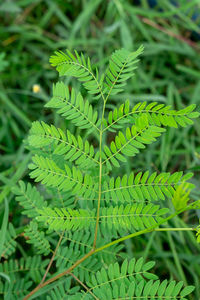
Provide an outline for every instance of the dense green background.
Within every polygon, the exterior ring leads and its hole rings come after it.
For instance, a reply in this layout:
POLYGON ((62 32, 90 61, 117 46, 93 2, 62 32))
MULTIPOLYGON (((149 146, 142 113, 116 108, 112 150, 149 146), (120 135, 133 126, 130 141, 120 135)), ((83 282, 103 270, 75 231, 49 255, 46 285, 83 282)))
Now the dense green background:
MULTIPOLYGON (((125 91, 125 96, 118 95, 111 100, 110 107, 118 105, 128 97, 133 104, 139 101, 156 101, 180 109, 189 104, 196 103, 199 111, 200 92, 200 1, 174 1, 177 5, 171 4, 169 0, 159 0, 155 7, 150 7, 148 0, 134 1, 112 0, 108 1, 96 0, 87 1, 41 0, 27 0, 9 1, 1 0, 0 5, 0 225, 4 211, 4 198, 7 197, 9 204, 9 219, 17 228, 28 221, 17 212, 21 210, 17 205, 11 192, 11 187, 17 183, 19 179, 29 180, 27 167, 30 157, 23 141, 26 137, 32 121, 40 119, 61 126, 70 126, 65 123, 53 112, 45 110, 43 106, 51 95, 52 83, 57 80, 57 74, 48 63, 49 57, 55 50, 74 49, 87 53, 98 68, 103 71, 107 62, 107 57, 116 49, 124 47, 130 50, 136 50, 139 45, 144 44, 145 50, 134 78, 128 81, 125 91), (38 93, 33 92, 34 83, 41 87, 38 93)), ((142 255, 157 262, 155 271, 163 278, 172 278, 196 285, 196 293, 193 299, 200 300, 200 248, 197 244, 193 233, 157 233, 153 233, 135 240, 126 242, 128 255, 138 257, 142 255)), ((135 170, 166 171, 186 170, 193 171, 195 175, 193 182, 197 185, 197 189, 191 195, 193 199, 198 199, 200 194, 199 188, 200 150, 199 140, 200 136, 200 121, 196 120, 193 127, 170 129, 156 144, 144 151, 134 160, 130 160, 126 171, 135 170)), ((189 226, 198 223, 198 212, 186 214, 174 220, 171 226, 189 226)), ((80 84, 70 79, 66 83, 80 88, 80 84)), ((20 240, 16 257, 24 255, 20 245, 20 240)), ((93 104, 98 108, 99 104, 96 100, 93 104)))

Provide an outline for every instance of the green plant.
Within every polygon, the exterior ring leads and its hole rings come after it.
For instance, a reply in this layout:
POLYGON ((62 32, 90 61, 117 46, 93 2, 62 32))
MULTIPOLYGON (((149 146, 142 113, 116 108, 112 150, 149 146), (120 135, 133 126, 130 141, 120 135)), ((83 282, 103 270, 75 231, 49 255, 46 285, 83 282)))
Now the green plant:
MULTIPOLYGON (((133 76, 138 56, 144 51, 142 46, 135 52, 130 52, 124 49, 112 53, 105 75, 100 76, 98 70, 93 71, 90 60, 75 52, 57 52, 50 59, 51 64, 57 68, 60 76, 72 76, 77 78, 88 92, 93 95, 95 101, 102 101, 102 109, 95 111, 89 101, 85 101, 81 94, 59 82, 54 86, 52 99, 45 106, 49 108, 56 108, 58 113, 71 122, 80 130, 86 130, 85 137, 36 120, 33 124, 28 138, 29 148, 34 154, 30 167, 30 177, 44 185, 47 192, 43 197, 37 189, 30 184, 26 185, 22 182, 12 191, 17 195, 16 199, 24 208, 24 213, 32 220, 25 230, 25 235, 29 244, 33 244, 38 255, 33 263, 20 262, 22 270, 31 270, 24 279, 12 276, 14 262, 6 263, 0 270, 10 276, 12 284, 16 280, 18 286, 23 286, 24 291, 21 296, 32 288, 34 282, 39 284, 24 299, 36 296, 43 300, 48 290, 47 299, 127 299, 183 299, 194 290, 193 286, 183 287, 183 282, 167 281, 160 281, 157 275, 148 272, 154 266, 153 262, 145 262, 143 258, 127 260, 119 242, 153 231, 197 230, 193 228, 169 228, 164 225, 174 217, 187 210, 199 208, 199 202, 189 202, 189 192, 195 186, 187 181, 192 177, 191 173, 183 175, 183 172, 165 173, 134 172, 120 176, 117 168, 126 166, 126 157, 134 157, 149 144, 153 143, 165 131, 165 127, 183 127, 193 124, 192 119, 199 116, 199 112, 193 112, 195 104, 177 111, 163 104, 141 102, 131 108, 128 100, 113 111, 106 110, 109 100, 123 90, 126 81, 133 76), (43 272, 48 260, 41 264, 41 254, 48 256, 51 251, 53 252, 45 273, 43 272), (172 199, 175 209, 167 209, 161 200, 172 199), (63 280, 67 274, 71 279, 63 280), (107 138, 112 139, 108 146, 107 138), (35 275, 34 266, 38 268, 35 275), (48 272, 52 266, 53 272, 48 272), (51 250, 53 245, 56 250, 51 250), (57 235, 59 238, 56 245, 57 235)), ((8 296, 12 291, 12 286, 6 281, 5 290, 8 296)), ((11 226, 12 236, 18 235, 11 226)), ((10 245, 8 240, 4 245, 10 245)))

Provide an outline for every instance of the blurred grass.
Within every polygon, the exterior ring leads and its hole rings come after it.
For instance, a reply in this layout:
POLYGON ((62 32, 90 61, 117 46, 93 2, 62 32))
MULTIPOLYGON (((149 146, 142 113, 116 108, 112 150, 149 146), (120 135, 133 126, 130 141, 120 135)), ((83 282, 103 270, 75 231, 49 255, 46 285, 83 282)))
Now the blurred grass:
MULTIPOLYGON (((48 122, 53 122, 62 127, 69 126, 53 112, 47 111, 42 107, 51 94, 52 83, 57 80, 57 74, 50 66, 48 62, 50 56, 54 50, 74 49, 85 52, 92 58, 92 62, 103 72, 103 65, 107 63, 107 57, 116 49, 123 47, 133 50, 143 43, 145 51, 134 78, 129 81, 125 91, 125 96, 117 95, 109 104, 111 109, 128 98, 133 104, 138 101, 155 101, 170 105, 178 109, 195 102, 199 111, 200 95, 200 0, 187 0, 171 1, 167 0, 151 1, 143 0, 139 1, 132 1, 114 0, 110 1, 94 0, 87 1, 39 0, 27 0, 9 1, 1 0, 0 5, 0 200, 1 204, 0 220, 3 220, 4 209, 3 200, 6 196, 11 209, 16 206, 9 187, 23 177, 29 180, 27 174, 28 157, 23 143, 32 121, 39 119, 48 122), (41 87, 38 93, 33 92, 34 83, 41 87), (158 3, 153 7, 150 6, 150 2, 158 3)), ((167 235, 163 233, 158 233, 142 237, 135 241, 127 241, 127 247, 129 255, 143 255, 147 258, 157 260, 157 271, 161 277, 165 276, 179 280, 188 281, 189 284, 196 284, 195 299, 200 299, 199 281, 200 275, 200 247, 196 244, 194 236, 190 233, 175 233, 167 235)), ((147 169, 173 172, 177 170, 189 170, 195 173, 194 183, 199 186, 200 154, 199 138, 200 140, 199 122, 197 119, 193 127, 182 129, 171 129, 161 138, 159 143, 153 145, 143 152, 136 160, 130 159, 125 171, 147 169)), ((197 215, 184 215, 182 219, 178 218, 174 220, 173 226, 186 226, 185 223, 196 224, 198 220, 197 215)), ((193 199, 198 199, 200 194, 198 187, 192 195, 193 199)), ((68 79, 67 83, 80 88, 79 84, 68 79)), ((15 224, 21 224, 22 220, 14 219, 15 224)))

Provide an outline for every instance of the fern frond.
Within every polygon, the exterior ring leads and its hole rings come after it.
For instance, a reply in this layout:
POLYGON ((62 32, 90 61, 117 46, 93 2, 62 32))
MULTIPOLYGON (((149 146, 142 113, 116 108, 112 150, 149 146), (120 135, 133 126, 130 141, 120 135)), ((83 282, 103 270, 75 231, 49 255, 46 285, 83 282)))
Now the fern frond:
POLYGON ((115 202, 119 201, 123 203, 126 202, 141 201, 147 200, 150 201, 165 200, 165 197, 172 198, 174 195, 177 188, 182 184, 187 184, 187 188, 194 189, 194 185, 190 183, 186 183, 186 180, 190 179, 193 175, 191 172, 183 176, 183 172, 176 172, 171 175, 170 173, 160 173, 159 175, 155 172, 150 175, 148 170, 144 173, 140 172, 136 175, 132 172, 129 176, 125 175, 122 178, 118 177, 115 179, 112 177, 109 182, 105 181, 103 187, 102 194, 107 202, 110 202, 111 198, 115 202))
POLYGON ((45 238, 45 234, 42 230, 38 231, 38 224, 34 221, 30 222, 30 223, 25 230, 25 234, 23 235, 28 238, 26 241, 27 243, 32 244, 33 244, 36 249, 38 254, 44 254, 45 256, 49 254, 50 252, 50 246, 49 241, 45 238))
POLYGON ((39 255, 35 256, 29 256, 25 258, 27 259, 21 258, 18 260, 14 260, 12 259, 4 262, 0 264, 0 272, 3 272, 8 275, 12 280, 12 278, 16 279, 18 274, 23 274, 23 278, 30 279, 31 279, 35 282, 40 282, 45 271, 45 269, 49 261, 48 259, 44 259, 39 255))
POLYGON ((12 190, 12 191, 16 196, 16 201, 20 202, 19 203, 24 209, 22 212, 22 214, 24 214, 28 216, 29 218, 33 218, 37 216, 38 215, 37 210, 37 209, 48 206, 47 205, 47 203, 36 188, 37 187, 33 187, 29 182, 26 186, 25 183, 23 181, 19 181, 19 186, 15 186, 12 190))
POLYGON ((137 57, 143 52, 143 46, 140 46, 137 51, 133 52, 129 52, 129 51, 125 49, 121 49, 114 52, 111 56, 111 57, 109 61, 109 66, 105 76, 104 89, 104 93, 108 94, 107 95, 106 101, 108 99, 110 95, 115 95, 120 92, 123 91, 123 87, 125 86, 127 80, 134 75, 134 71, 137 67, 135 66, 138 61, 137 57))
MULTIPOLYGON (((80 288, 79 286, 73 286, 71 278, 66 278, 65 277, 64 282, 60 282, 55 286, 51 289, 51 285, 49 288, 51 290, 49 294, 45 299, 48 300, 72 300, 74 294, 78 297, 82 295, 78 293, 78 292, 80 288)), ((76 298, 79 299, 81 298, 76 298)), ((75 298, 73 299, 75 300, 75 298)))
MULTIPOLYGON (((154 226, 158 223, 163 220, 162 216, 168 212, 168 208, 160 209, 160 205, 147 204, 141 203, 139 204, 135 203, 132 205, 129 204, 125 206, 108 207, 100 208, 100 214, 99 221, 100 227, 103 233, 107 234, 108 231, 120 232, 122 230, 142 230, 154 226)), ((90 210, 82 209, 76 210, 61 208, 52 208, 48 207, 48 208, 37 210, 41 214, 37 218, 38 222, 43 222, 48 225, 50 229, 57 230, 69 230, 74 231, 82 229, 93 228, 95 224, 96 218, 96 210, 90 210)))
POLYGON ((47 207, 49 208, 37 210, 39 211, 37 212, 41 215, 37 217, 37 221, 42 222, 48 224, 49 228, 55 230, 71 230, 75 231, 77 229, 86 229, 91 226, 90 225, 95 223, 95 210, 86 210, 82 209, 76 210, 61 208, 53 208, 47 207))
POLYGON ((30 281, 28 281, 23 278, 16 278, 16 279, 11 281, 11 282, 6 281, 5 283, 1 281, 0 282, 0 296, 4 297, 1 299, 3 299, 22 300, 27 293, 30 287, 32 286, 33 282, 29 280, 30 281))
POLYGON ((105 236, 109 230, 115 234, 117 232, 121 232, 125 230, 130 230, 128 231, 137 230, 144 230, 145 228, 149 228, 153 226, 156 226, 159 222, 163 221, 163 216, 170 210, 167 208, 160 209, 160 205, 146 204, 142 203, 138 204, 135 203, 131 205, 129 204, 125 206, 121 205, 116 207, 102 208, 100 211, 100 225, 101 231, 105 236))
MULTIPOLYGON (((26 258, 18 261, 10 261, 0 264, 0 271, 11 284, 7 282, 3 289, 0 277, 0 290, 4 291, 6 298, 18 299, 30 289, 26 299, 32 297, 47 298, 47 300, 66 299, 110 299, 186 300, 186 296, 193 291, 193 286, 183 287, 183 282, 167 281, 160 282, 157 276, 148 271, 154 266, 154 262, 145 263, 143 258, 122 261, 127 255, 127 251, 121 251, 125 244, 120 242, 139 235, 156 230, 169 230, 169 228, 157 228, 184 210, 200 207, 198 201, 188 204, 189 198, 187 193, 182 195, 186 187, 192 189, 193 185, 187 182, 192 174, 183 175, 183 172, 151 174, 147 171, 115 178, 109 177, 113 166, 119 167, 121 162, 126 162, 126 157, 134 156, 142 149, 153 142, 166 130, 162 127, 184 127, 193 123, 192 119, 198 117, 200 113, 194 112, 195 104, 177 111, 168 106, 154 102, 150 103, 145 102, 136 104, 132 109, 128 100, 118 108, 109 112, 106 120, 107 100, 123 90, 127 80, 134 74, 138 57, 144 51, 142 46, 135 52, 130 52, 124 49, 112 53, 105 76, 99 77, 98 72, 93 72, 90 61, 76 52, 57 52, 50 59, 51 64, 56 67, 60 76, 75 76, 95 98, 102 97, 103 102, 102 109, 95 110, 88 100, 84 100, 81 93, 76 92, 74 88, 68 87, 62 81, 53 86, 53 96, 46 106, 57 109, 58 113, 77 127, 78 134, 81 129, 85 130, 84 135, 79 136, 43 122, 34 122, 28 139, 30 148, 35 154, 30 165, 30 177, 46 186, 44 199, 30 184, 26 185, 22 182, 12 190, 17 195, 16 199, 24 208, 24 214, 33 219, 26 228, 24 235, 28 243, 42 255, 49 255, 53 243, 55 251, 51 260, 42 261, 41 256, 26 258), (171 197, 177 212, 170 212, 168 208, 163 208, 151 202, 171 197), (107 146, 106 130, 117 131, 113 141, 107 146), (86 139, 90 132, 94 133, 90 140, 97 139, 93 147, 86 139), (84 287, 84 292, 77 288, 78 284, 84 287), (65 281, 66 274, 74 277, 65 281), (52 273, 48 272, 53 260, 52 273), (44 268, 48 263, 48 269, 46 274, 44 268), (117 261, 118 254, 120 263, 109 263, 117 261), (98 117, 99 112, 102 120, 98 117)), ((9 228, 7 248, 12 249, 4 253, 4 258, 13 252, 16 233, 13 228, 9 228)), ((200 237, 199 228, 196 228, 198 242, 200 237)))
POLYGON ((49 261, 49 260, 45 259, 45 260, 40 257, 42 256, 33 256, 29 257, 23 258, 16 260, 17 259, 5 261, 0 264, 0 273, 4 273, 9 277, 9 281, 4 282, 0 280, 0 299, 3 293, 3 299, 10 299, 15 300, 24 299, 24 297, 28 292, 29 288, 33 285, 33 281, 34 283, 39 284, 45 272, 45 269, 49 261))
POLYGON ((59 207, 65 207, 74 208, 76 205, 76 199, 69 190, 68 192, 64 191, 60 191, 58 188, 46 187, 46 192, 47 190, 48 195, 50 198, 49 204, 52 206, 59 207))
POLYGON ((118 160, 123 162, 127 161, 124 155, 129 156, 135 156, 141 149, 145 148, 145 144, 150 144, 156 140, 156 138, 160 136, 165 130, 165 129, 155 126, 149 126, 148 120, 146 114, 137 119, 137 123, 130 128, 127 127, 125 137, 121 130, 115 138, 115 141, 112 141, 110 145, 110 149, 106 146, 104 146, 104 151, 102 155, 104 159, 103 164, 105 164, 109 167, 111 167, 110 163, 117 167, 120 167, 118 160))
POLYGON ((182 184, 178 186, 177 190, 176 190, 172 199, 172 202, 176 211, 180 211, 178 210, 189 208, 188 202, 190 199, 189 194, 190 196, 190 192, 189 185, 188 183, 186 184, 182 184))
POLYGON ((148 121, 150 125, 174 127, 177 128, 179 124, 182 127, 193 124, 192 119, 199 117, 199 112, 193 112, 196 106, 197 105, 193 104, 183 109, 177 111, 171 108, 171 106, 166 106, 163 104, 158 104, 157 102, 147 103, 148 102, 137 103, 130 111, 130 104, 128 100, 117 109, 108 113, 108 120, 104 119, 103 121, 104 125, 104 131, 107 130, 114 131, 123 127, 127 123, 135 123, 135 118, 142 115, 144 113, 147 115, 148 121))
POLYGON ((91 176, 87 174, 84 177, 81 172, 81 171, 74 167, 71 170, 68 165, 65 164, 65 170, 58 167, 54 161, 48 158, 45 158, 41 156, 35 155, 32 159, 33 163, 28 166, 32 170, 30 174, 30 178, 35 178, 35 181, 39 181, 47 186, 52 187, 57 187, 61 191, 67 191, 71 190, 72 194, 76 194, 87 198, 89 197, 94 198, 97 186, 94 184, 91 176))
POLYGON ((28 139, 30 145, 34 147, 39 148, 46 146, 53 145, 53 154, 64 156, 64 159, 73 162, 78 165, 82 168, 94 166, 94 164, 99 164, 98 158, 99 156, 99 152, 95 153, 94 148, 88 141, 83 142, 82 138, 79 135, 77 138, 73 135, 72 135, 68 129, 66 135, 61 129, 56 127, 52 125, 50 126, 44 122, 40 122, 36 121, 37 122, 33 122, 28 139))
POLYGON ((65 119, 70 120, 73 124, 81 129, 88 129, 92 127, 99 131, 98 127, 100 123, 100 120, 98 120, 98 115, 97 111, 94 111, 92 105, 88 101, 84 102, 83 98, 79 91, 78 95, 72 87, 71 93, 69 92, 69 88, 62 82, 58 82, 53 87, 53 96, 50 101, 45 104, 45 107, 56 108, 58 114, 62 115, 65 119))
POLYGON ((103 132, 107 130, 114 132, 118 129, 124 128, 123 127, 125 123, 126 125, 129 121, 129 118, 128 118, 131 113, 130 112, 130 104, 129 100, 126 100, 125 103, 121 104, 119 108, 115 108, 114 111, 109 111, 107 119, 107 121, 104 117, 103 121, 104 127, 103 132))
POLYGON ((64 237, 63 238, 61 246, 65 244, 66 243, 70 243, 68 246, 76 251, 78 251, 77 250, 83 253, 87 253, 88 251, 92 249, 93 243, 93 234, 87 230, 85 231, 84 231, 80 230, 82 231, 66 232, 64 237))
POLYGON ((15 252, 16 246, 17 244, 15 240, 16 239, 18 235, 16 233, 14 226, 13 227, 12 223, 9 223, 7 231, 5 237, 5 241, 3 245, 1 257, 5 258, 6 259, 15 252))
MULTIPOLYGON (((119 299, 118 294, 118 289, 122 284, 127 290, 133 281, 136 285, 144 279, 156 280, 157 276, 148 271, 156 264, 152 261, 148 261, 150 262, 145 263, 142 257, 137 260, 134 258, 129 261, 125 259, 120 267, 119 263, 111 264, 107 268, 103 268, 94 275, 91 275, 90 280, 87 281, 87 285, 94 294, 100 299, 119 299), (115 288, 117 293, 115 295, 115 288)), ((80 299, 83 300, 87 299, 91 299, 90 295, 87 291, 80 299)))
MULTIPOLYGON (((141 299, 162 299, 187 300, 185 297, 191 293, 194 289, 194 286, 188 286, 183 289, 183 282, 169 281, 165 280, 161 282, 157 280, 157 276, 148 272, 154 265, 154 262, 149 262, 145 263, 142 257, 136 261, 135 258, 130 261, 125 260, 120 268, 119 263, 112 264, 107 268, 103 268, 94 275, 92 275, 90 279, 87 283, 87 285, 90 289, 89 290, 99 299, 141 299)), ((81 291, 85 294, 79 299, 84 300, 88 300, 92 298, 88 291, 87 292, 81 291)))
POLYGON ((99 96, 102 95, 102 86, 103 76, 99 77, 98 71, 96 68, 96 74, 93 73, 91 65, 90 58, 86 59, 82 53, 80 57, 76 50, 74 54, 68 50, 67 50, 66 54, 61 51, 56 51, 54 55, 50 57, 50 62, 52 66, 56 67, 56 69, 59 73, 60 76, 72 76, 78 79, 88 91, 91 94, 99 96))

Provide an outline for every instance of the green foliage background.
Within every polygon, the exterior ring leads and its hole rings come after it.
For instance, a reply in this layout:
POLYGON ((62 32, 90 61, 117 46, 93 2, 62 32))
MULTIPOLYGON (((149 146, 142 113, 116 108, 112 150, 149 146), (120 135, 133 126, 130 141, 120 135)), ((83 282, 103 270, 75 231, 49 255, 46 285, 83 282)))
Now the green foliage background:
MULTIPOLYGON (((94 0, 88 1, 38 0, 27 0, 9 1, 1 0, 0 5, 0 186, 0 223, 1 225, 6 208, 3 201, 6 197, 9 207, 9 219, 17 229, 29 221, 20 214, 20 209, 10 189, 23 177, 25 181, 30 181, 27 167, 30 156, 23 141, 26 137, 31 124, 34 120, 42 120, 65 129, 71 126, 52 111, 43 108, 52 93, 52 83, 57 80, 57 73, 50 67, 49 58, 55 50, 75 49, 79 52, 84 51, 92 58, 92 62, 101 70, 102 66, 107 63, 108 56, 116 49, 123 47, 129 50, 136 50, 142 43, 145 49, 134 78, 130 80, 125 88, 125 96, 122 100, 121 95, 113 96, 110 108, 118 106, 128 97, 132 104, 141 101, 155 101, 180 109, 187 105, 195 103, 199 111, 200 93, 200 4, 196 1, 178 0, 178 6, 173 5, 167 0, 159 0, 157 7, 151 8, 148 1, 132 1, 114 0, 110 1, 94 0), (40 87, 39 93, 34 93, 33 87, 37 83, 40 87), (191 19, 196 12, 197 19, 191 19)), ((196 289, 194 299, 200 299, 199 279, 200 275, 200 248, 195 239, 193 233, 154 233, 131 240, 126 241, 126 251, 129 258, 142 256, 156 261, 156 272, 161 277, 179 280, 196 285, 196 289)), ((142 171, 147 169, 151 172, 159 170, 173 172, 179 170, 193 171, 196 178, 192 180, 198 187, 200 163, 199 142, 200 135, 198 119, 193 126, 178 130, 171 128, 157 143, 152 145, 134 160, 130 158, 125 171, 142 171)), ((198 211, 193 215, 185 213, 181 218, 175 218, 171 226, 182 227, 198 223, 198 211)), ((17 245, 17 251, 13 258, 24 257, 26 251, 32 254, 33 249, 27 246, 21 236, 16 239, 17 245)), ((66 83, 79 89, 81 85, 76 81, 67 78, 66 83)), ((199 199, 200 191, 197 187, 191 195, 194 200, 199 199)), ((90 96, 90 100, 98 111, 99 103, 90 96)), ((72 126, 74 134, 79 133, 72 126)))

